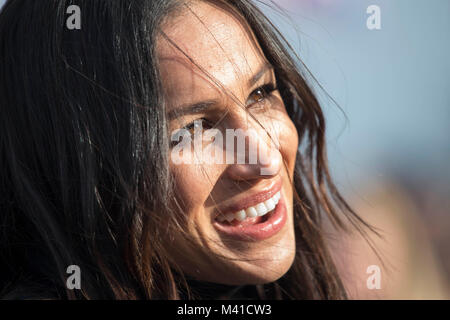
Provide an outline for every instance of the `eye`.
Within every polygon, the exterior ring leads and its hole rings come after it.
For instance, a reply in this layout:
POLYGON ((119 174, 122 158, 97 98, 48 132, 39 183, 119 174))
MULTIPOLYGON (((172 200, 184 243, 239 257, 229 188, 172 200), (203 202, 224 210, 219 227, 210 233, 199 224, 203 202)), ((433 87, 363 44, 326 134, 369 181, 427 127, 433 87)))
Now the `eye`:
POLYGON ((208 120, 204 118, 200 118, 195 120, 191 123, 182 128, 189 131, 191 135, 194 135, 195 131, 199 132, 202 130, 204 130, 212 128, 213 126, 208 120))
POLYGON ((273 92, 277 90, 276 86, 272 83, 268 83, 254 90, 249 96, 249 98, 247 102, 247 107, 252 106, 253 104, 261 102, 270 96, 273 92))

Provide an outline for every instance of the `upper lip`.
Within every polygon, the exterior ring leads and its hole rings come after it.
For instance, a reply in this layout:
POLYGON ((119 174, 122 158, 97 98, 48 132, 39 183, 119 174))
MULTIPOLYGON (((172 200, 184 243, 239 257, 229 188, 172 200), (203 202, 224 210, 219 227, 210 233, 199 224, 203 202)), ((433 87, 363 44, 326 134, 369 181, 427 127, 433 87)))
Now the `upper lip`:
POLYGON ((226 205, 218 207, 218 213, 217 215, 221 214, 234 213, 244 209, 246 209, 271 198, 279 191, 280 191, 282 186, 282 182, 281 178, 273 181, 267 186, 262 190, 243 198, 226 205))

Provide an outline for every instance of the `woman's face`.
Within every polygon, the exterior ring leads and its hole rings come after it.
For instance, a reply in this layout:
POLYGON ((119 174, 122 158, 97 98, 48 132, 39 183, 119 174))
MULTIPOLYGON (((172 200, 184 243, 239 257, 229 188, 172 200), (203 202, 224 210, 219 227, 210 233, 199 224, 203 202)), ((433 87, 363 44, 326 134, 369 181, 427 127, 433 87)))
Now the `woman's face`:
POLYGON ((179 225, 191 240, 187 241, 182 232, 169 229, 167 233, 166 245, 174 262, 187 274, 199 280, 229 284, 256 284, 274 281, 279 278, 291 267, 295 254, 295 243, 293 221, 293 198, 292 183, 294 166, 298 144, 297 132, 287 113, 276 84, 275 74, 246 23, 236 14, 223 7, 201 1, 195 1, 163 24, 164 37, 159 38, 157 48, 171 134, 182 128, 187 135, 175 141, 172 147, 170 169, 174 179, 176 199, 170 206, 181 210, 184 218, 179 225), (223 151, 223 157, 218 156, 213 161, 201 152, 214 145, 217 153, 209 153, 220 156, 219 149, 223 151), (197 141, 196 146, 180 149, 177 141, 197 141), (175 150, 189 159, 181 163, 173 157, 175 150), (243 144, 238 143, 239 133, 248 134, 243 144), (204 131, 215 127, 214 140, 204 131), (248 155, 238 161, 243 152, 248 155), (251 146, 258 146, 256 154, 251 146))

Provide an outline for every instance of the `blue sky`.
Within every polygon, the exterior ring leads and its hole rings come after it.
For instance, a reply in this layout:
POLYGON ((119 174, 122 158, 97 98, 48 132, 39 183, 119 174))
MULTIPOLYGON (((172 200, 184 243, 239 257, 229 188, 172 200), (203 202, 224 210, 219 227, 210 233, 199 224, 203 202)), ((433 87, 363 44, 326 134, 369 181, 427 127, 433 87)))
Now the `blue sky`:
POLYGON ((361 182, 392 173, 437 179, 450 179, 450 69, 450 42, 447 34, 450 29, 450 1, 444 0, 369 0, 309 0, 295 1, 284 0, 279 2, 287 8, 292 21, 288 23, 275 18, 283 32, 297 49, 299 55, 329 94, 336 100, 347 116, 347 121, 336 106, 323 96, 322 100, 329 126, 328 136, 330 161, 340 182, 345 185, 351 180, 361 182), (366 26, 366 8, 373 3, 381 8, 381 30, 368 30, 366 26))

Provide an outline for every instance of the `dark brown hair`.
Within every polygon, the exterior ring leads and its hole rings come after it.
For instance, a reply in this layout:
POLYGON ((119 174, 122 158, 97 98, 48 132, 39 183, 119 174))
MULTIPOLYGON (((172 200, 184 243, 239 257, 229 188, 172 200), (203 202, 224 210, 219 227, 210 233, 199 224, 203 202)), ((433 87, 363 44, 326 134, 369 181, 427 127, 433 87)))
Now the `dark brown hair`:
MULTIPOLYGON (((155 50, 155 44, 163 20, 184 2, 177 0, 128 1, 116 0, 44 0, 38 1, 8 0, 0 13, 0 221, 0 289, 6 298, 116 299, 177 299, 187 285, 182 272, 172 264, 162 241, 160 214, 173 199, 168 161, 169 136, 155 50), (82 290, 68 290, 65 286, 67 265, 80 265, 83 279, 82 290), (80 6, 82 13, 82 30, 65 29, 66 9, 71 4, 80 6)), ((293 266, 279 281, 263 286, 271 297, 295 299, 346 299, 345 290, 325 244, 321 217, 326 216, 339 228, 346 228, 341 215, 363 233, 361 226, 367 226, 348 206, 339 194, 330 177, 326 157, 324 116, 317 100, 307 81, 309 74, 287 42, 254 3, 248 0, 222 1, 241 14, 251 27, 266 57, 275 69, 278 86, 289 115, 296 126, 302 147, 297 156, 294 183, 295 191, 294 208, 297 251, 293 266)))

